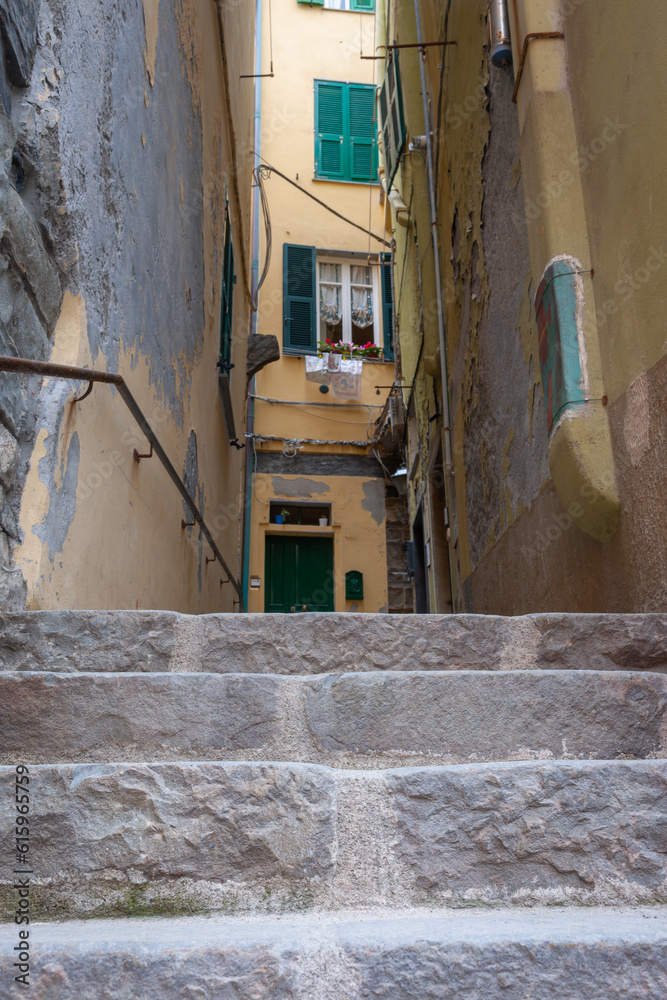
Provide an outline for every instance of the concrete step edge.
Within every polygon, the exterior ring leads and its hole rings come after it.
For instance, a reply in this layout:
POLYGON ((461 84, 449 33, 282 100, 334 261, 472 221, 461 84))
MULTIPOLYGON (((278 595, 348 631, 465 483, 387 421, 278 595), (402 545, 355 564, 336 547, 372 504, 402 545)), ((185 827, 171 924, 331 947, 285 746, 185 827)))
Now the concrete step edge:
MULTIPOLYGON (((70 922, 59 925, 33 925, 30 929, 29 983, 39 996, 57 996, 59 1000, 106 1000, 110 997, 179 1000, 187 996, 240 996, 266 1000, 379 1000, 390 996, 407 1000, 451 1000, 465 996, 484 996, 486 1000, 519 1000, 552 997, 555 983, 560 983, 559 995, 590 1000, 608 1000, 610 995, 632 998, 664 996, 667 986, 667 910, 603 910, 458 913, 450 916, 404 913, 397 917, 342 915, 327 919, 299 918, 258 922, 232 921, 228 919, 70 922)), ((18 927, 0 929, 0 981, 9 1000, 26 995, 25 986, 14 982, 18 927)))
POLYGON ((266 674, 166 673, 82 673, 16 672, 0 673, 0 763, 16 763, 19 747, 22 763, 199 760, 272 760, 305 761, 338 767, 381 768, 428 764, 437 765, 496 760, 656 758, 667 752, 667 676, 642 672, 532 670, 528 671, 457 671, 381 672, 284 676, 266 674))
POLYGON ((440 616, 331 614, 281 615, 212 615, 196 617, 169 612, 42 611, 0 615, 0 667, 32 669, 45 665, 54 670, 74 669, 151 670, 178 669, 229 672, 317 673, 350 669, 456 669, 519 669, 528 667, 566 669, 595 668, 667 671, 667 614, 628 615, 549 614, 520 617, 461 615, 440 616))
MULTIPOLYGON (((411 906, 465 907, 487 905, 640 905, 667 901, 667 861, 664 851, 664 804, 667 793, 667 760, 599 762, 593 761, 518 762, 409 768, 380 771, 342 771, 316 765, 273 763, 209 763, 86 765, 30 768, 32 883, 35 919, 201 913, 333 911, 363 904, 396 908, 411 906)), ((13 803, 8 797, 0 805, 0 851, 12 857, 13 803)), ((14 919, 16 890, 9 872, 0 887, 4 920, 14 919)), ((11 768, 1 768, 0 779, 11 780, 11 768)))

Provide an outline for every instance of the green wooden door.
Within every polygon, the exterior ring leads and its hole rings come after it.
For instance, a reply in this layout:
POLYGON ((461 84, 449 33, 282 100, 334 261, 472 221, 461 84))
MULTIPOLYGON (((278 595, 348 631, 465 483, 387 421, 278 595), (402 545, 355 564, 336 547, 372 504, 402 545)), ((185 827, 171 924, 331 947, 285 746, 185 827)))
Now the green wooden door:
POLYGON ((265 580, 265 611, 273 613, 314 612, 334 611, 333 539, 329 538, 268 535, 266 539, 265 580))

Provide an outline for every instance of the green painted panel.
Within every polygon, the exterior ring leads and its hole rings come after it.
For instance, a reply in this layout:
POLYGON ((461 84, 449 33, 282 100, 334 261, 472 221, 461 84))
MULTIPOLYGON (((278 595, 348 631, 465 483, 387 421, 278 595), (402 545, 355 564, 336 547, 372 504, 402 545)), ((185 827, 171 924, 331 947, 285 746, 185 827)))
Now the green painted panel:
POLYGON ((564 410, 585 403, 577 320, 576 270, 570 261, 560 259, 550 264, 546 269, 536 295, 535 306, 539 335, 540 362, 549 433, 564 410))
POLYGON ((266 539, 265 574, 266 585, 265 596, 265 611, 271 613, 287 613, 307 611, 334 611, 333 539, 329 538, 269 535, 266 539))

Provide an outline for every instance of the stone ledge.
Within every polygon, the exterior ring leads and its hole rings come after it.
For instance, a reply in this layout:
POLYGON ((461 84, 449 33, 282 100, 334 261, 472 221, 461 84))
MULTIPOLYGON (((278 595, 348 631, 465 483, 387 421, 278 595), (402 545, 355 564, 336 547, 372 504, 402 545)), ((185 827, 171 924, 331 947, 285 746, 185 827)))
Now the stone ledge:
MULTIPOLYGON (((454 915, 402 913, 388 919, 385 913, 345 914, 339 919, 292 918, 251 922, 219 918, 68 922, 58 925, 32 924, 31 985, 37 996, 57 996, 59 1000, 80 1000, 83 982, 87 1000, 105 1000, 112 995, 125 1000, 180 1000, 184 997, 252 997, 256 1000, 383 1000, 458 1000, 480 996, 488 1000, 545 1000, 566 989, 568 1000, 609 1000, 609 996, 633 998, 667 996, 667 914, 664 909, 650 909, 532 910, 529 914, 506 910, 458 912, 454 915)), ((12 981, 18 928, 0 928, 0 971, 8 1000, 17 1000, 28 991, 12 981)))
MULTIPOLYGON (((39 861, 31 892, 33 919, 208 912, 247 913, 334 910, 353 907, 525 905, 642 905, 667 902, 664 804, 667 793, 667 761, 569 762, 557 761, 418 768, 375 772, 337 771, 312 765, 252 763, 108 764, 30 768, 32 853, 39 861)), ((14 802, 7 795, 0 804, 0 851, 12 857, 14 802)), ((12 921, 16 901, 9 870, 0 886, 2 915, 12 921)), ((0 777, 6 783, 14 769, 1 768, 0 777)))
POLYGON ((375 670, 493 670, 552 669, 633 670, 667 672, 667 614, 544 614, 521 617, 462 615, 300 614, 290 615, 223 615, 191 616, 168 612, 126 611, 45 611, 0 615, 0 665, 1 669, 98 670, 189 670, 210 672, 299 674, 375 670))
POLYGON ((432 764, 439 765, 499 760, 644 758, 667 756, 667 676, 632 672, 497 671, 385 672, 292 677, 272 675, 195 673, 100 673, 0 672, 0 763, 13 763, 19 746, 24 764, 50 763, 242 759, 305 762, 348 768, 371 769, 432 764))

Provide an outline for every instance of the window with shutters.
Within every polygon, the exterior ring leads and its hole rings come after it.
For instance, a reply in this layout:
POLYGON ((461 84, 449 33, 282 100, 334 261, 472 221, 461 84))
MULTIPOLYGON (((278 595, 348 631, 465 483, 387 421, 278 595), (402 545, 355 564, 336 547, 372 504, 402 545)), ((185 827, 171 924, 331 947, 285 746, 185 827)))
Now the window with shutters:
POLYGON ((223 274, 221 302, 219 365, 220 371, 229 373, 231 366, 232 340, 233 294, 235 281, 233 244, 228 209, 225 208, 225 232, 223 256, 223 274))
POLYGON ((375 87, 371 85, 315 80, 315 178, 362 183, 378 183, 377 127, 375 120, 375 87))
POLYGON ((390 255, 381 255, 377 264, 369 261, 366 255, 353 256, 320 251, 313 247, 285 244, 283 258, 284 323, 283 352, 289 354, 316 354, 318 341, 347 342, 362 346, 372 343, 383 347, 386 360, 393 360, 393 304, 390 255))
POLYGON ((398 51, 394 50, 392 57, 388 62, 384 80, 379 95, 379 117, 385 160, 386 175, 389 190, 394 179, 405 143, 406 133, 403 114, 399 66, 399 58, 398 51))

